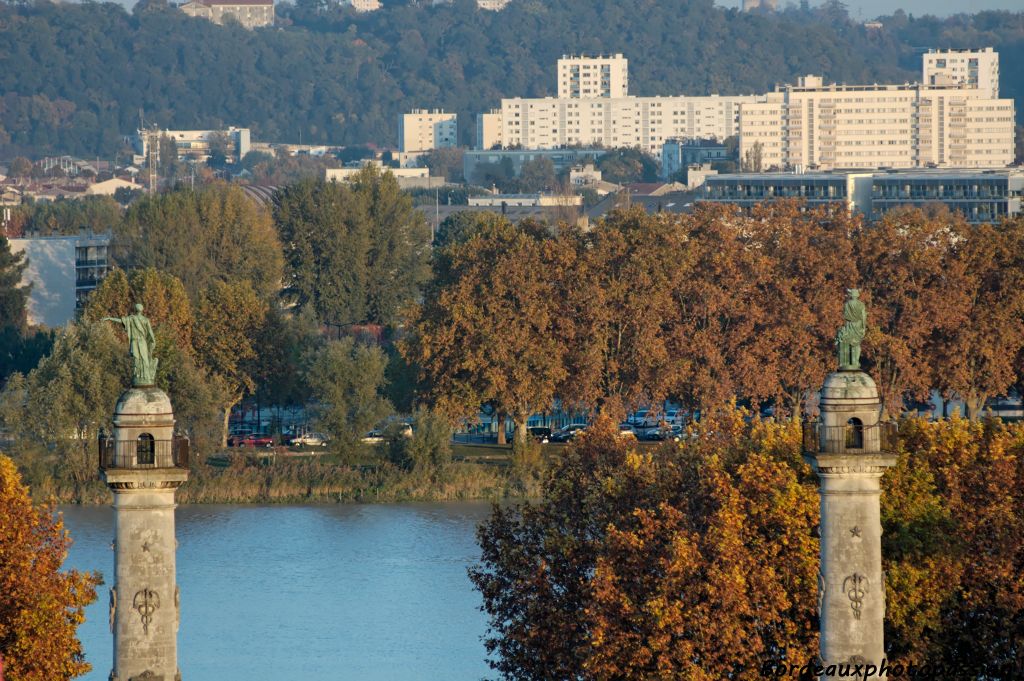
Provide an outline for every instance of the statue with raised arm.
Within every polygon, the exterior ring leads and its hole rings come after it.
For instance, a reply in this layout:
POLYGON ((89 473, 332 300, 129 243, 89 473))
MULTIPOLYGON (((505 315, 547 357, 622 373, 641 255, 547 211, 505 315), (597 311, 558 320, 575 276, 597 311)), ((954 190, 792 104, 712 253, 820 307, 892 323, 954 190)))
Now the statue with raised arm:
POLYGON ((149 319, 142 314, 143 310, 143 304, 135 304, 135 314, 119 318, 107 317, 102 320, 121 323, 128 337, 129 343, 129 352, 133 360, 133 387, 154 386, 158 361, 154 356, 155 338, 149 319))
POLYGON ((844 325, 838 331, 835 342, 838 350, 839 366, 840 371, 860 371, 860 363, 861 343, 866 333, 867 323, 866 307, 859 297, 859 289, 847 289, 848 297, 843 308, 844 325))

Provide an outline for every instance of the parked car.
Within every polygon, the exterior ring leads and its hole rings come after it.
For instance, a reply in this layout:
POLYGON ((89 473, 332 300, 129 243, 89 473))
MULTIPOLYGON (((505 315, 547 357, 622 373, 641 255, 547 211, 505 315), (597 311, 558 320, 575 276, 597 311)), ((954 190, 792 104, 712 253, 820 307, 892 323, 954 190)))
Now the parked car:
POLYGON ((582 423, 574 423, 557 430, 551 434, 550 439, 551 442, 567 442, 574 438, 579 433, 585 430, 588 426, 588 424, 582 423))
POLYGON ((643 435, 643 439, 650 441, 659 441, 670 440, 679 441, 684 437, 682 426, 677 424, 669 426, 667 425, 660 428, 655 428, 648 431, 643 435))
POLYGON ((308 433, 291 437, 287 444, 294 447, 304 446, 317 447, 326 447, 328 443, 327 438, 321 434, 317 433, 308 433))
POLYGON ((376 444, 384 441, 383 431, 374 429, 368 432, 361 439, 361 443, 372 444, 376 444))
POLYGON ((536 441, 541 443, 545 443, 549 442, 552 435, 552 429, 548 427, 542 427, 537 426, 528 428, 528 435, 536 441))
POLYGON ((228 438, 228 447, 264 447, 268 448, 273 447, 274 443, 273 439, 270 435, 261 433, 243 434, 233 435, 228 438))
POLYGON ((619 437, 627 439, 637 439, 638 435, 635 427, 627 422, 619 424, 619 437))

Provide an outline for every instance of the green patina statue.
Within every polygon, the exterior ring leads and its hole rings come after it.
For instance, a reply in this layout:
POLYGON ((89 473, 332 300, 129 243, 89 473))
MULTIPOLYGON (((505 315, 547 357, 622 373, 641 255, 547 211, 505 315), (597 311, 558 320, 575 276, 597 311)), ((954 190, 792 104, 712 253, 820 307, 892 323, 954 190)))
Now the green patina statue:
POLYGON ((158 361, 153 354, 155 343, 155 337, 149 319, 142 314, 143 310, 143 304, 135 304, 135 314, 119 318, 107 317, 102 320, 121 323, 128 337, 129 343, 129 352, 133 359, 133 386, 138 387, 154 386, 158 361))
POLYGON ((839 366, 840 371, 855 371, 860 370, 861 343, 865 335, 867 326, 867 314, 865 305, 859 298, 859 289, 847 289, 848 298, 844 304, 843 311, 844 324, 838 331, 835 342, 838 350, 839 366))

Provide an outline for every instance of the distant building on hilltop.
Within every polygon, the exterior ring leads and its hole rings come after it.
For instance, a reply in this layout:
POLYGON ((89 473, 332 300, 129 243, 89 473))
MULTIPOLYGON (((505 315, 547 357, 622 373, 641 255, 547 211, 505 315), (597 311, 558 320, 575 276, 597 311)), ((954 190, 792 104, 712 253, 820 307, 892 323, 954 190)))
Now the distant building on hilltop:
POLYGON ((742 0, 742 12, 749 12, 757 10, 764 11, 777 11, 778 0, 742 0))
POLYGON ((343 0, 341 4, 350 6, 354 10, 358 12, 365 12, 376 11, 382 7, 380 0, 343 0))
POLYGON ((218 24, 222 24, 230 17, 248 29, 273 25, 275 21, 275 12, 273 0, 192 0, 179 6, 182 12, 190 16, 204 18, 218 24))

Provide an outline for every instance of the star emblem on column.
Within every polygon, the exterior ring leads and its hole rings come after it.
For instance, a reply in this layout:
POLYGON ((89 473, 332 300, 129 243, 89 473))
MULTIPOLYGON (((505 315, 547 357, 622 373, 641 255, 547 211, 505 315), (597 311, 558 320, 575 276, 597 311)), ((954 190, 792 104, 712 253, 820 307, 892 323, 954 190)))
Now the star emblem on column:
POLYGON ((861 536, 861 530, 858 526, 854 526, 850 531, 853 537, 860 538, 861 536))

